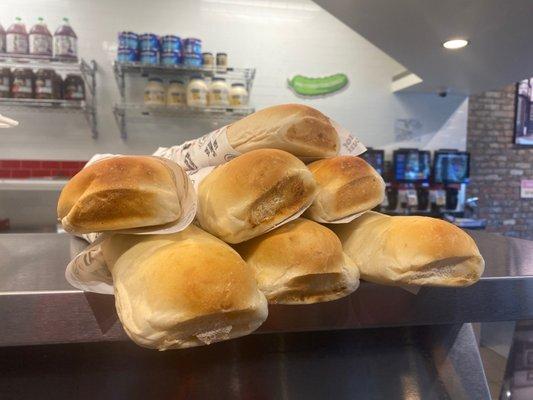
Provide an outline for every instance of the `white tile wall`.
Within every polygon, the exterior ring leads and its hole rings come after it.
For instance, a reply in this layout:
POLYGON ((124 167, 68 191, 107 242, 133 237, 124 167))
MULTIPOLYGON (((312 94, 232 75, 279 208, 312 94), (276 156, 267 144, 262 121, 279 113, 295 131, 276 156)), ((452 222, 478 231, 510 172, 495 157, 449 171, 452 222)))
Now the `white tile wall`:
POLYGON ((42 16, 53 30, 64 16, 68 16, 79 37, 80 54, 87 59, 94 59, 99 63, 98 82, 98 109, 100 137, 94 141, 82 116, 44 113, 9 112, 22 123, 18 129, 0 131, 0 158, 85 159, 97 152, 134 153, 152 152, 158 145, 171 145, 212 130, 212 124, 196 120, 179 120, 163 125, 130 124, 131 135, 127 141, 121 141, 112 113, 112 105, 119 97, 111 68, 117 31, 124 30, 164 34, 174 33, 183 37, 192 36, 203 38, 205 50, 228 52, 230 65, 239 66, 255 66, 258 71, 251 102, 258 108, 285 102, 302 102, 318 108, 360 136, 366 144, 376 147, 394 147, 412 145, 429 148, 444 147, 465 148, 467 99, 455 97, 439 98, 435 95, 411 94, 392 95, 390 91, 391 77, 404 69, 400 65, 312 2, 305 0, 277 1, 229 0, 157 0, 140 2, 131 0, 4 0, 0 4, 0 23, 6 28, 16 16, 21 16, 28 26, 33 24, 38 16, 42 16), (328 75, 344 71, 350 78, 350 86, 336 95, 311 100, 296 97, 286 86, 287 79, 295 74, 314 76, 328 75), (415 118, 422 122, 422 133, 416 143, 395 143, 394 122, 397 118, 415 118))

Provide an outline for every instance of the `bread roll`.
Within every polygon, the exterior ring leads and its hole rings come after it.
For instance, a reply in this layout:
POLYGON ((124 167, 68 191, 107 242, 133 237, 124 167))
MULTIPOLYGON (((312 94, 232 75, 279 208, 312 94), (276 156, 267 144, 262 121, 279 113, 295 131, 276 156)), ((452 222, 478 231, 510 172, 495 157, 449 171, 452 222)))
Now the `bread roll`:
POLYGON ((125 330, 132 340, 141 346, 163 350, 198 346, 239 337, 250 333, 259 327, 267 317, 267 302, 264 296, 258 289, 251 269, 230 246, 192 225, 182 232, 166 235, 114 235, 102 243, 102 252, 113 277, 117 312, 125 330))
POLYGON ((338 154, 340 149, 340 140, 337 132, 328 118, 316 109, 300 104, 284 104, 263 109, 248 116, 230 125, 227 130, 227 137, 229 142, 234 149, 242 153, 264 148, 273 148, 286 151, 298 157, 317 157, 321 158, 334 156, 338 154))
POLYGON ((310 205, 315 195, 315 183, 312 175, 303 163, 291 154, 280 150, 270 149, 262 149, 246 153, 216 168, 200 182, 198 189, 198 206, 197 219, 202 228, 229 243, 238 243, 262 234, 310 205))
POLYGON ((306 210, 305 217, 321 222, 330 222, 372 209, 383 201, 385 192, 385 184, 383 179, 373 167, 361 158, 354 156, 338 156, 333 158, 318 160, 308 165, 309 170, 313 173, 317 186, 317 195, 311 206, 306 210))
POLYGON ((467 286, 476 282, 484 271, 484 261, 473 239, 461 229, 450 223, 439 219, 417 216, 389 216, 370 211, 348 224, 329 225, 340 237, 345 252, 356 262, 363 280, 389 285, 398 285, 402 284, 436 286, 467 286))
POLYGON ((341 243, 334 233, 327 228, 315 222, 303 218, 299 218, 265 234, 235 246, 238 252, 255 272, 255 276, 260 289, 266 296, 269 303, 288 304, 307 304, 333 300, 343 297, 355 291, 359 284, 359 272, 353 261, 343 252, 341 243))
POLYGON ((161 158, 146 156, 119 156, 99 161, 83 169, 71 179, 63 189, 59 198, 57 211, 59 219, 66 230, 73 233, 85 233, 153 226, 171 223, 179 219, 182 214, 182 201, 187 193, 188 181, 184 174, 182 181, 177 182, 173 171, 161 158))

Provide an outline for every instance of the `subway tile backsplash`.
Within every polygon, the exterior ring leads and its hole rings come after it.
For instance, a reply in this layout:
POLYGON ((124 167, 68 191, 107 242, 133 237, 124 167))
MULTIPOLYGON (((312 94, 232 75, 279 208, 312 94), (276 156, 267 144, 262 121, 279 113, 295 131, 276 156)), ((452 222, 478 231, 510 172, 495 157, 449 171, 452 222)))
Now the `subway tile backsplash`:
POLYGON ((63 161, 59 160, 55 161, 47 160, 0 160, 0 179, 17 179, 40 178, 51 178, 56 177, 69 178, 73 176, 82 169, 87 161, 63 161))

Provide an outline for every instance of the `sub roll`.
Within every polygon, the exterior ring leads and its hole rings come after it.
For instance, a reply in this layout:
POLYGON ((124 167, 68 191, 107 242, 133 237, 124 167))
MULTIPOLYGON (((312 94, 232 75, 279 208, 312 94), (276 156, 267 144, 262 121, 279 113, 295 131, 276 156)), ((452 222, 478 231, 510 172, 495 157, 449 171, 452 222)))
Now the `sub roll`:
POLYGON ((229 143, 236 150, 242 153, 265 148, 272 148, 286 151, 298 157, 315 157, 319 158, 332 157, 338 154, 340 149, 340 141, 337 131, 329 119, 319 111, 311 107, 299 104, 284 104, 266 108, 252 114, 228 126, 226 134, 229 143))
POLYGON ((361 158, 354 156, 339 156, 315 161, 307 166, 312 173, 317 184, 317 194, 311 206, 306 210, 305 217, 321 222, 333 222, 371 209, 382 203, 385 193, 385 183, 379 173, 369 164, 361 158))
POLYGON ((314 199, 316 186, 312 174, 301 161, 294 156, 284 151, 273 149, 261 149, 246 153, 216 168, 200 182, 197 190, 198 198, 197 220, 202 228, 229 243, 238 243, 255 237, 273 228, 308 207, 314 199))
POLYGON ((187 194, 189 181, 184 172, 177 166, 182 173, 178 177, 166 162, 158 157, 144 156, 120 156, 101 160, 83 169, 68 182, 60 194, 57 211, 59 219, 66 231, 78 234, 163 225, 177 221, 182 215, 182 205, 187 194))
POLYGON ((335 234, 327 228, 315 222, 302 218, 298 218, 270 232, 235 246, 240 255, 254 271, 259 288, 265 295, 269 303, 278 304, 308 304, 334 300, 345 296, 356 290, 359 284, 359 273, 355 264, 343 251, 341 243, 335 234))
POLYGON ((209 344, 242 336, 250 333, 259 327, 267 317, 267 301, 257 287, 252 270, 233 249, 223 242, 195 226, 191 225, 180 233, 164 235, 115 235, 102 242, 102 251, 113 278, 116 306, 119 317, 126 332, 133 341, 144 347, 162 350, 192 347, 209 344))
POLYGON ((484 261, 473 239, 461 229, 450 223, 439 219, 417 216, 389 216, 370 211, 348 224, 328 225, 339 236, 345 252, 356 262, 361 274, 361 279, 386 285, 457 286, 467 286, 477 282, 484 270, 484 261))

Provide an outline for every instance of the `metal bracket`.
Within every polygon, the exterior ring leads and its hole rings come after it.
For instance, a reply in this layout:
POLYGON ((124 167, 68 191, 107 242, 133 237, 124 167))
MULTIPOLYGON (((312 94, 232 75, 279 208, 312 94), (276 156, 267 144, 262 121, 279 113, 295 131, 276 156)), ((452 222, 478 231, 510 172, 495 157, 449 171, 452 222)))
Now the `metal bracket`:
POLYGON ((114 106, 113 113, 121 134, 121 139, 126 140, 127 138, 126 119, 126 115, 125 109, 122 108, 118 106, 114 106))
POLYGON ((113 65, 113 69, 116 82, 119 89, 119 92, 123 103, 125 100, 125 76, 124 72, 120 66, 116 61, 113 65))
POLYGON ((92 138, 95 139, 98 137, 97 122, 97 118, 96 111, 97 113, 96 90, 96 77, 97 65, 95 59, 88 62, 81 58, 80 65, 80 71, 84 79, 87 84, 88 90, 90 94, 90 99, 86 99, 86 105, 84 108, 84 112, 87 120, 90 125, 91 132, 92 134, 92 138))

